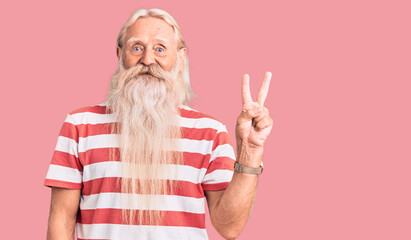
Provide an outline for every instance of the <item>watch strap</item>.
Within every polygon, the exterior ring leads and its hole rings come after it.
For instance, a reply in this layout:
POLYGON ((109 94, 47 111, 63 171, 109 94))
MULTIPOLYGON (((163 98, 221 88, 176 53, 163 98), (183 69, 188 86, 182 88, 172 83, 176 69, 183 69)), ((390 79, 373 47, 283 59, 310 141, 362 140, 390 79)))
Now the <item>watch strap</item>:
POLYGON ((260 175, 263 171, 263 166, 261 162, 261 166, 257 168, 249 167, 241 164, 236 161, 235 161, 234 165, 234 169, 238 172, 240 173, 244 173, 256 175, 260 175))

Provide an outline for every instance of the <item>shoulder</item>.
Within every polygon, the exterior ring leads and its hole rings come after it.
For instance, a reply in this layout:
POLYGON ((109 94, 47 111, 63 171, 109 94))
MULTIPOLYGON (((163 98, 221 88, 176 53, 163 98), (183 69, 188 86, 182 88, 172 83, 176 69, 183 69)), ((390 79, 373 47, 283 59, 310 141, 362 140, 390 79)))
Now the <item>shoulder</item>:
POLYGON ((198 128, 210 129, 217 130, 217 133, 222 132, 227 132, 225 124, 215 117, 209 114, 207 114, 192 108, 186 105, 181 105, 180 108, 180 112, 182 123, 183 126, 188 125, 187 127, 198 128))
POLYGON ((100 104, 90 105, 82 107, 77 108, 69 112, 70 116, 71 115, 82 113, 86 113, 89 112, 94 113, 105 114, 106 108, 105 102, 100 104))
POLYGON ((112 121, 109 119, 110 115, 106 111, 106 104, 104 103, 99 103, 101 104, 90 105, 76 108, 68 113, 68 114, 67 118, 71 120, 75 125, 82 124, 93 124, 109 122, 112 121))

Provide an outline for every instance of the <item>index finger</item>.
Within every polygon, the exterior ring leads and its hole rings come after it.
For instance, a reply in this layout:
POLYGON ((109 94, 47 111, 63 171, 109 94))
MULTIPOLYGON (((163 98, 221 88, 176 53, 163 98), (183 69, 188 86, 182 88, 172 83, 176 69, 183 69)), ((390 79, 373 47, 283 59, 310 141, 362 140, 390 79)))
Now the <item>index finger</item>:
POLYGON ((251 92, 250 91, 249 80, 249 76, 248 74, 244 74, 242 78, 242 86, 241 90, 242 94, 242 98, 243 106, 245 103, 252 102, 251 92))
POLYGON ((257 101, 260 105, 261 106, 263 106, 268 93, 269 85, 272 75, 272 73, 270 72, 266 72, 266 75, 265 73, 264 78, 259 91, 257 101))

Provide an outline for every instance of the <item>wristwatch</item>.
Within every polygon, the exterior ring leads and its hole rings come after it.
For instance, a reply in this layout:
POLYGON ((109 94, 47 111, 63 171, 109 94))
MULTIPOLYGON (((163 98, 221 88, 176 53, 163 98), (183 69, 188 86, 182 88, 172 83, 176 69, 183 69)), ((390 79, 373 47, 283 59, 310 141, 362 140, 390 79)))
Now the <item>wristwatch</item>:
POLYGON ((236 161, 235 160, 234 167, 234 168, 237 172, 242 173, 252 174, 256 175, 260 175, 263 171, 263 165, 262 161, 260 167, 256 168, 245 166, 241 164, 236 161))

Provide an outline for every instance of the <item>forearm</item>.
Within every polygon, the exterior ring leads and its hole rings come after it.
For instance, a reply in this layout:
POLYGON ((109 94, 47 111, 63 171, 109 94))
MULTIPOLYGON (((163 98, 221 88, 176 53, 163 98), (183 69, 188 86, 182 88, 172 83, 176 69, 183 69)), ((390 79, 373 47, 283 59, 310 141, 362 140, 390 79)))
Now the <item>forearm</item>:
POLYGON ((48 224, 47 239, 48 240, 74 240, 75 236, 75 229, 76 219, 73 219, 61 220, 65 218, 60 218, 56 216, 50 215, 48 224))
MULTIPOLYGON (((214 216, 212 216, 212 220, 217 230, 221 233, 226 233, 225 236, 233 236, 233 239, 240 234, 251 213, 256 195, 258 182, 258 175, 247 174, 234 171, 233 178, 219 201, 216 205, 214 211, 214 216)), ((256 167, 260 166, 263 154, 262 148, 257 150, 248 149, 243 146, 238 146, 237 161, 241 164, 251 167, 256 167)))

